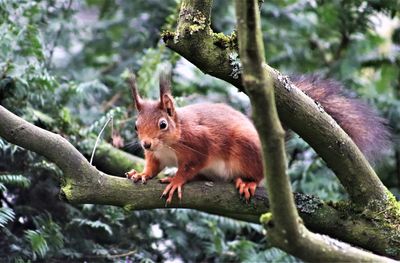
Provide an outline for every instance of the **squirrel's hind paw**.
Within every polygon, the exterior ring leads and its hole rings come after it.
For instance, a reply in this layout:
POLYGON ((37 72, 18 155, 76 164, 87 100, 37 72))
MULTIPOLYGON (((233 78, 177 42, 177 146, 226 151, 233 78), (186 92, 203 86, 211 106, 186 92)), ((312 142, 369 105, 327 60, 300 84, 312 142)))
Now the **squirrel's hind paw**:
POLYGON ((255 195, 254 194, 257 186, 257 183, 255 182, 244 182, 241 178, 237 178, 235 182, 235 185, 236 187, 239 191, 240 195, 244 195, 244 197, 246 200, 246 202, 249 202, 250 198, 255 195))

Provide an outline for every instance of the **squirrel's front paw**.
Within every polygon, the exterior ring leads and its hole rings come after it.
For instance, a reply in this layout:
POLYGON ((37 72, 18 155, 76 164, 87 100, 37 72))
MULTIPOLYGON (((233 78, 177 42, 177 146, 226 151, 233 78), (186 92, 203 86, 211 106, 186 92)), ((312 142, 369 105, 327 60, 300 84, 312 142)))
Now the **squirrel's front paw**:
POLYGON ((166 205, 171 203, 172 202, 172 198, 174 194, 174 193, 177 189, 179 201, 180 200, 182 200, 182 186, 185 184, 186 180, 181 179, 183 178, 175 177, 166 177, 168 178, 161 179, 160 182, 163 183, 169 183, 162 194, 161 197, 165 197, 168 196, 166 201, 166 205))
POLYGON ((141 180, 141 181, 144 185, 149 178, 150 180, 150 176, 147 175, 142 172, 143 173, 139 173, 135 170, 133 169, 128 172, 125 173, 125 174, 127 178, 132 180, 136 183, 137 181, 141 180))

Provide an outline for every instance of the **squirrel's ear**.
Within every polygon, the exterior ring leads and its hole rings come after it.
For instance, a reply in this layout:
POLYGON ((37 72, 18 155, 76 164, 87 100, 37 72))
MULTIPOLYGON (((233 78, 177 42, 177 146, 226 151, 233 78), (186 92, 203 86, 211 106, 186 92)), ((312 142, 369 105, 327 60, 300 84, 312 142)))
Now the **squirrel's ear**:
POLYGON ((160 105, 161 109, 166 111, 169 116, 172 117, 175 115, 175 111, 174 102, 172 97, 170 94, 166 93, 165 95, 164 93, 160 99, 160 105))
POLYGON ((160 85, 160 108, 168 113, 169 116, 173 117, 175 113, 174 101, 173 100, 171 93, 171 86, 170 75, 163 71, 160 75, 160 81, 159 79, 160 85))
POLYGON ((136 79, 134 73, 130 73, 128 78, 128 82, 131 88, 132 97, 136 108, 139 111, 141 111, 142 107, 142 100, 138 92, 136 83, 136 79))

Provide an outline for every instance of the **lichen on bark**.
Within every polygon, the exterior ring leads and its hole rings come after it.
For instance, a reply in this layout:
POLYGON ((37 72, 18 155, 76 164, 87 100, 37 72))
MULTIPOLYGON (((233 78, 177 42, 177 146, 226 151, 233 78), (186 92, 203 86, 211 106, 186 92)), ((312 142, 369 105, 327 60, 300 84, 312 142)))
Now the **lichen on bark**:
POLYGON ((216 46, 221 48, 224 49, 228 49, 237 50, 238 46, 237 40, 237 36, 235 31, 234 31, 230 34, 232 35, 225 35, 225 34, 220 32, 218 33, 212 32, 213 41, 216 46))
MULTIPOLYGON (((372 200, 387 200, 385 188, 361 152, 351 139, 323 109, 309 97, 297 88, 290 80, 275 69, 265 64, 263 68, 271 75, 273 81, 279 117, 284 124, 305 139, 326 162, 329 167, 333 170, 348 193, 353 202, 362 208, 372 200)), ((216 46, 214 37, 215 33, 205 30, 190 36, 181 33, 184 28, 189 26, 190 21, 178 21, 178 25, 173 38, 171 32, 165 32, 164 38, 166 45, 186 58, 204 72, 233 84, 241 91, 245 91, 241 82, 240 60, 232 60, 232 56, 238 50, 226 42, 226 38, 220 35, 216 46), (178 38, 178 42, 174 41, 178 38)), ((182 5, 188 8, 199 9, 209 20, 211 1, 184 0, 182 5), (207 7, 203 7, 202 3, 206 3, 207 7)))

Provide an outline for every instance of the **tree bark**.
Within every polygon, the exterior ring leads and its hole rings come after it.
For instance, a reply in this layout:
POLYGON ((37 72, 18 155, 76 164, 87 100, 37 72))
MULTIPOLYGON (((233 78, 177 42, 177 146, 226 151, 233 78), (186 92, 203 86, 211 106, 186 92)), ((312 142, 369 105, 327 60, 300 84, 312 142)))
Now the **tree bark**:
MULTIPOLYGON (((266 64, 265 69, 272 78, 275 91, 275 98, 280 119, 285 125, 300 135, 304 140, 308 142, 334 172, 348 193, 352 201, 356 205, 378 211, 382 210, 391 205, 388 201, 388 191, 361 152, 350 138, 323 108, 296 87, 288 78, 266 64)), ((209 26, 211 19, 211 0, 182 0, 177 30, 173 32, 167 31, 163 33, 163 39, 167 46, 187 59, 204 72, 233 84, 241 91, 245 92, 240 75, 241 71, 241 64, 237 57, 237 39, 234 31, 229 37, 221 33, 214 33, 209 26)))
MULTIPOLYGON (((308 97, 300 91, 284 76, 265 64, 265 69, 273 80, 278 111, 281 120, 306 140, 320 155, 337 175, 348 192, 353 202, 331 205, 325 204, 317 199, 303 195, 295 195, 296 205, 305 224, 312 230, 330 235, 353 244, 393 258, 400 259, 400 206, 387 191, 354 143, 329 116, 308 97)), ((159 208, 164 208, 164 202, 158 198, 164 187, 153 180, 146 185, 136 185, 127 179, 108 175, 91 166, 79 152, 62 137, 36 127, 20 119, 0 106, 0 135, 10 142, 43 155, 60 167, 63 173, 61 194, 69 201, 75 203, 91 203, 117 205, 129 210, 159 208)), ((230 82, 242 90, 240 75, 240 63, 237 59, 237 48, 236 37, 234 33, 230 36, 212 32, 209 26, 212 1, 183 0, 177 32, 164 32, 163 37, 168 46, 187 58, 205 72, 230 82)), ((185 186, 185 200, 179 204, 175 198, 170 207, 190 208, 257 223, 260 215, 268 211, 268 198, 259 190, 249 206, 241 200, 231 184, 194 182, 185 186)), ((108 168, 112 171, 126 172, 125 167, 130 165, 125 160, 125 155, 119 152, 111 159, 107 157, 107 152, 115 153, 113 149, 106 146, 99 151, 105 154, 101 162, 120 163, 108 168)), ((323 237, 320 242, 326 242, 323 237)))
POLYGON ((272 245, 280 248, 304 260, 311 261, 356 261, 387 262, 387 258, 380 257, 328 237, 310 232, 303 224, 298 215, 291 190, 290 181, 286 169, 286 160, 284 140, 285 134, 278 117, 274 97, 274 88, 269 74, 263 68, 266 63, 264 58, 265 54, 261 30, 261 26, 257 0, 246 1, 236 0, 236 10, 239 50, 243 68, 242 77, 243 85, 249 95, 253 108, 254 121, 262 143, 264 166, 264 172, 267 187, 270 198, 271 213, 264 214, 260 219, 267 231, 267 236, 272 245))
MULTIPOLYGON (((0 136, 10 142, 42 155, 62 169, 63 173, 61 180, 61 196, 69 202, 74 203, 86 203, 112 205, 120 206, 130 211, 146 209, 165 208, 165 202, 159 198, 165 186, 153 180, 149 181, 146 185, 136 184, 125 178, 108 175, 99 171, 86 160, 70 143, 60 136, 35 126, 27 122, 0 106, 0 136)), ((296 206, 307 227, 314 231, 325 234, 389 257, 400 259, 400 244, 398 238, 400 234, 400 221, 395 222, 387 218, 391 211, 379 214, 373 217, 367 214, 357 212, 352 205, 347 203, 337 204, 326 204, 317 198, 307 195, 295 194, 296 206)), ((270 210, 268 197, 263 189, 258 189, 250 204, 246 204, 240 197, 232 184, 212 182, 193 182, 184 186, 185 198, 180 202, 174 198, 169 208, 189 208, 255 223, 259 223, 259 217, 270 210)), ((131 156, 108 145, 101 145, 95 156, 95 163, 101 161, 105 167, 111 167, 114 174, 122 175, 128 170, 124 167, 129 165, 126 160, 133 163, 128 169, 142 165, 144 161, 131 156)))

